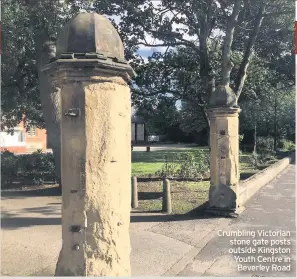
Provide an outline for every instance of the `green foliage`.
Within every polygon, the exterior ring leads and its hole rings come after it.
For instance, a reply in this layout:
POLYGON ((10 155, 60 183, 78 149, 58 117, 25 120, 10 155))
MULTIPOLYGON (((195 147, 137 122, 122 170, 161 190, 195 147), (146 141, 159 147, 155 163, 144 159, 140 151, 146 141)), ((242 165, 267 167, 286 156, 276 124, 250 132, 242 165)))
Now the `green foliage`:
POLYGON ((260 165, 265 165, 277 162, 277 157, 276 157, 274 152, 267 152, 257 153, 253 152, 252 154, 250 163, 255 167, 258 168, 262 166, 260 165))
POLYGON ((17 175, 18 171, 18 157, 16 156, 12 153, 8 151, 5 151, 1 153, 1 183, 2 185, 11 184, 17 175))
POLYGON ((144 100, 138 105, 136 115, 143 117, 148 129, 149 133, 154 133, 163 135, 169 133, 171 128, 178 124, 180 120, 180 116, 175 105, 175 101, 172 99, 164 97, 151 102, 152 101, 144 100))
POLYGON ((291 141, 283 139, 279 141, 278 148, 283 151, 294 151, 295 149, 295 143, 291 141))
POLYGON ((179 154, 174 154, 171 156, 165 156, 165 162, 160 172, 157 172, 157 174, 163 177, 167 177, 178 178, 187 180, 188 179, 192 179, 199 180, 205 178, 209 170, 209 159, 206 153, 200 150, 195 151, 197 152, 190 152, 179 154))
POLYGON ((23 180, 28 183, 33 183, 38 185, 43 184, 47 181, 56 182, 57 180, 55 173, 54 159, 52 153, 43 153, 39 150, 31 154, 19 155, 17 156, 12 153, 6 151, 1 154, 1 181, 3 185, 8 185, 15 181, 23 180))
MULTIPOLYGON (((39 97, 38 70, 40 57, 38 53, 47 39, 55 43, 57 32, 70 17, 82 10, 93 11, 103 14, 111 19, 125 45, 125 57, 138 74, 132 94, 133 103, 140 107, 152 103, 152 109, 148 114, 148 120, 156 130, 162 130, 169 125, 179 125, 187 133, 201 130, 207 126, 204 108, 208 101, 208 93, 204 89, 204 77, 213 74, 217 86, 220 80, 223 34, 226 30, 228 16, 235 2, 229 1, 189 1, 186 5, 182 0, 164 1, 143 0, 139 1, 74 0, 56 1, 46 0, 40 1, 6 0, 2 2, 3 46, 1 83, 2 87, 2 125, 11 128, 19 123, 24 114, 28 117, 28 123, 44 127, 43 115, 39 97), (137 51, 143 46, 145 51, 151 52, 151 47, 155 47, 146 64, 137 51), (176 113, 172 104, 178 100, 183 102, 181 113, 176 113), (163 102, 159 109, 158 117, 154 117, 154 107, 163 102), (206 48, 202 50, 202 39, 205 34, 206 48), (202 35, 202 30, 206 26, 208 31, 202 35)), ((294 16, 294 2, 290 0, 266 0, 265 16, 254 46, 240 103, 242 109, 240 125, 242 129, 253 129, 255 124, 262 135, 271 135, 276 121, 278 138, 288 138, 295 130, 294 110, 295 112, 294 94, 283 94, 294 85, 294 28, 292 24, 294 16), (260 108, 257 113, 253 113, 255 106, 255 97, 262 100, 260 108)), ((230 86, 234 88, 238 70, 255 24, 254 20, 260 7, 265 2, 260 0, 243 1, 233 37, 231 56, 234 66, 231 73, 230 86)))
POLYGON ((20 155, 19 162, 19 167, 26 176, 30 177, 34 182, 36 184, 43 184, 45 179, 46 178, 51 180, 56 181, 55 173, 54 160, 54 159, 51 153, 41 153, 43 152, 39 150, 29 155, 20 155))
POLYGON ((173 154, 170 156, 165 156, 164 161, 165 159, 165 161, 162 167, 161 171, 156 172, 156 174, 161 176, 164 177, 168 177, 176 175, 179 171, 179 167, 180 168, 178 161, 179 163, 180 155, 178 154, 173 154))
MULTIPOLYGON (((291 138, 295 133, 295 91, 291 89, 286 89, 286 84, 280 83, 276 86, 272 86, 271 82, 276 80, 276 77, 271 75, 265 75, 266 82, 262 89, 258 91, 258 99, 254 101, 247 99, 240 103, 242 111, 240 115, 240 131, 241 133, 248 130, 252 131, 256 127, 257 131, 257 135, 274 137, 278 143, 281 138, 287 139, 291 138)), ((261 72, 265 72, 264 68, 261 72)))
MULTIPOLYGON (((128 0, 109 7, 109 13, 113 10, 122 20, 118 25, 120 32, 124 32, 133 41, 138 45, 145 46, 149 53, 154 46, 153 53, 148 59, 148 63, 140 64, 137 69, 138 76, 136 80, 137 87, 134 88, 132 97, 135 104, 138 105, 145 100, 152 102, 159 98, 164 97, 182 101, 181 126, 184 131, 189 132, 201 130, 207 125, 204 108, 208 101, 208 93, 204 89, 204 77, 213 74, 217 86, 219 84, 221 72, 222 43, 223 37, 219 31, 226 32, 227 23, 227 16, 232 10, 233 1, 220 1, 215 4, 216 1, 189 1, 186 6, 183 1, 177 0, 169 1, 159 1, 157 5, 153 0, 135 1, 132 5, 128 0), (206 21, 210 27, 206 42, 208 56, 206 60, 202 47, 202 31, 206 21), (211 70, 203 64, 207 60, 211 70), (147 38, 148 33, 151 38, 147 38)), ((252 107, 255 102, 254 98, 260 96, 262 92, 270 92, 277 82, 281 82, 290 89, 294 84, 294 40, 292 40, 294 32, 292 23, 294 16, 294 4, 291 0, 273 1, 254 1, 245 1, 241 8, 232 44, 231 58, 234 65, 231 74, 230 86, 234 89, 239 68, 255 24, 255 19, 261 5, 265 4, 265 15, 254 46, 248 68, 247 77, 240 101, 247 101, 252 107), (268 54, 266 49, 272 49, 268 54)), ((95 10, 104 11, 104 0, 95 0, 95 10)), ((265 119, 271 119, 265 111, 265 119)), ((252 110, 248 110, 250 119, 252 110)), ((277 90, 282 94, 282 90, 277 90)))
POLYGON ((260 153, 268 152, 272 152, 274 148, 274 139, 271 137, 265 137, 259 136, 258 138, 257 136, 256 144, 257 152, 260 153))

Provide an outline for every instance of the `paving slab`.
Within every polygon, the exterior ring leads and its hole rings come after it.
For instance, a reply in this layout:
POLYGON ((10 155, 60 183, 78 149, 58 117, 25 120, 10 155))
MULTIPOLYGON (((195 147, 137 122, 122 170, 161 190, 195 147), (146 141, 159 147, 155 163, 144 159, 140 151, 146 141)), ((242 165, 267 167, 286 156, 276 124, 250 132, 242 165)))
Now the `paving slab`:
POLYGON ((146 231, 138 232, 136 233, 131 232, 131 241, 132 251, 131 255, 132 271, 132 276, 159 276, 165 272, 169 269, 189 251, 192 247, 180 241, 158 234, 146 231))
MULTIPOLYGON (((1 274, 13 276, 53 276, 61 245, 61 197, 37 196, 33 197, 27 196, 19 196, 15 193, 11 196, 7 195, 1 196, 1 274)), ((131 256, 132 275, 137 276, 146 275, 157 276, 161 275, 184 256, 192 247, 186 243, 167 236, 148 231, 153 227, 173 217, 159 213, 143 213, 131 212, 131 219, 130 234, 132 251, 131 256)))
MULTIPOLYGON (((187 264, 183 270, 177 276, 228 276, 232 277, 241 276, 250 276, 257 277, 261 276, 270 277, 274 276, 285 277, 296 277, 296 234, 295 211, 295 166, 291 165, 275 179, 265 186, 257 193, 251 199, 246 205, 246 209, 238 218, 231 221, 227 231, 247 230, 246 231, 266 230, 265 231, 271 230, 278 231, 276 230, 290 231, 291 235, 286 239, 291 241, 289 256, 291 260, 290 264, 291 266, 290 271, 285 272, 272 270, 264 271, 238 271, 238 264, 235 260, 234 255, 229 253, 230 243, 231 237, 226 236, 222 237, 218 235, 210 240, 201 250, 193 260, 187 264)), ((272 236, 264 238, 269 240, 276 239, 282 240, 284 237, 275 237, 272 236)), ((255 264, 253 263, 250 265, 258 265, 259 263, 255 264)), ((255 239, 262 239, 256 236, 255 239)), ((249 254, 242 254, 243 257, 249 254)), ((267 255, 259 253, 258 255, 267 255)))
POLYGON ((200 219, 199 221, 196 219, 192 220, 188 220, 172 221, 160 223, 153 227, 149 229, 150 231, 170 237, 181 241, 193 246, 197 247, 201 247, 202 240, 216 228, 220 224, 220 219, 216 218, 210 219, 200 219))

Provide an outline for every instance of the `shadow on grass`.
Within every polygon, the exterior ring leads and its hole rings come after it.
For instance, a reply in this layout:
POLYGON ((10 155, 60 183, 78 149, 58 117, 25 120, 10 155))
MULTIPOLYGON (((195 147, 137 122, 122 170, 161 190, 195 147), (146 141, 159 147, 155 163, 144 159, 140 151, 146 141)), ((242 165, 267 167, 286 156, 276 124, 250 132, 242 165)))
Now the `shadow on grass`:
POLYGON ((138 199, 141 200, 151 200, 162 199, 163 195, 163 193, 161 192, 138 192, 138 199))

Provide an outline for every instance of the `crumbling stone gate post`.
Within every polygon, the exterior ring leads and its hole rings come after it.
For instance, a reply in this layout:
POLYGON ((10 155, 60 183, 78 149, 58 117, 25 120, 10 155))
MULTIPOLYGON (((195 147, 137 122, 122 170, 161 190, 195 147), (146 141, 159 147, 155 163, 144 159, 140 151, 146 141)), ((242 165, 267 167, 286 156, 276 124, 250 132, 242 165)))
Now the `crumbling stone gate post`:
POLYGON ((124 49, 118 34, 110 22, 104 17, 95 13, 84 13, 78 15, 69 21, 59 34, 57 42, 57 59, 42 69, 48 74, 54 85, 61 89, 62 119, 61 130, 62 156, 61 160, 63 193, 62 216, 62 238, 63 242, 56 269, 56 276, 130 276, 130 239, 129 235, 131 192, 131 114, 130 91, 128 84, 130 77, 135 74, 124 58, 124 49))
POLYGON ((237 104, 237 99, 232 89, 228 86, 219 86, 211 96, 210 100, 210 104, 207 110, 210 124, 210 164, 211 184, 209 192, 209 205, 206 211, 220 215, 229 215, 236 216, 240 209, 239 184, 240 175, 239 170, 239 117, 240 109, 237 104))

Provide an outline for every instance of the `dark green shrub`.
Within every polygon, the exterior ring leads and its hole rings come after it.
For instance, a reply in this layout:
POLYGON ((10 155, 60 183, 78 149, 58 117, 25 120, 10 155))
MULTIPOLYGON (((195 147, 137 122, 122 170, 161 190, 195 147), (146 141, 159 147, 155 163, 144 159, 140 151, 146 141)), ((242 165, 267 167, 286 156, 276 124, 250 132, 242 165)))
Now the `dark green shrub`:
POLYGON ((188 178, 201 179, 204 177, 205 173, 209 171, 209 162, 208 157, 204 151, 198 150, 197 152, 193 153, 188 153, 184 154, 180 164, 179 177, 182 178, 188 178))
POLYGON ((257 136, 256 145, 257 151, 258 153, 269 152, 273 151, 274 147, 274 139, 271 137, 263 137, 259 136, 258 138, 257 136))
POLYGON ((5 186, 6 185, 10 184, 17 178, 18 172, 18 158, 12 153, 8 151, 5 151, 1 153, 1 184, 5 186))
POLYGON ((179 170, 179 166, 178 161, 180 160, 180 156, 176 155, 177 154, 173 154, 170 156, 165 156, 164 159, 164 163, 161 170, 155 174, 162 176, 163 177, 175 177, 179 170))
POLYGON ((242 142, 244 138, 244 134, 240 135, 239 136, 239 143, 243 143, 242 142))
POLYGON ((36 184, 43 184, 45 180, 50 180, 54 182, 58 181, 57 180, 55 175, 55 171, 54 160, 53 155, 50 153, 41 153, 43 152, 39 150, 31 154, 21 155, 20 157, 20 161, 19 165, 23 173, 28 179, 33 181, 36 184))
POLYGON ((279 141, 278 145, 278 149, 279 149, 283 151, 294 151, 295 149, 295 143, 291 141, 284 139, 283 139, 279 141))
POLYGON ((274 163, 278 161, 276 156, 274 152, 270 152, 266 153, 252 153, 251 158, 251 163, 254 167, 261 168, 261 165, 267 165, 271 162, 275 162, 274 163))
POLYGON ((189 179, 200 179, 204 178, 209 171, 209 159, 207 153, 200 150, 195 152, 190 152, 179 155, 175 154, 169 157, 167 156, 161 171, 156 173, 157 175, 174 178, 189 179))
POLYGON ((14 181, 21 180, 25 183, 32 183, 40 185, 47 181, 53 182, 57 182, 57 179, 55 173, 54 159, 52 153, 43 153, 39 150, 31 154, 19 155, 17 156, 12 153, 2 152, 1 162, 2 182, 4 184, 12 183, 14 181))

